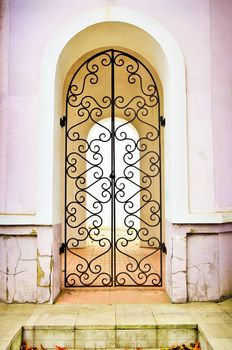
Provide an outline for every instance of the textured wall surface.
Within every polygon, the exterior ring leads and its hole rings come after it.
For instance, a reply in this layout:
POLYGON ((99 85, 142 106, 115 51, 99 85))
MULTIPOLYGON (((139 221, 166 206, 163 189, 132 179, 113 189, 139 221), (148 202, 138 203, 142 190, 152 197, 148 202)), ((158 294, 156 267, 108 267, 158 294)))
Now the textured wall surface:
POLYGON ((167 223, 166 228, 167 235, 166 237, 167 245, 166 268, 166 289, 170 297, 173 302, 200 301, 212 301, 219 300, 231 297, 232 293, 232 276, 231 272, 232 260, 232 241, 231 224, 223 225, 171 225, 167 223))
POLYGON ((60 272, 61 268, 60 263, 59 249, 60 243, 60 228, 58 224, 55 228, 49 227, 27 228, 17 227, 12 230, 11 228, 6 228, 4 233, 0 233, 0 247, 1 251, 0 260, 0 300, 9 303, 22 303, 26 302, 33 303, 52 303, 60 290, 60 272), (12 234, 15 230, 16 234, 12 234))

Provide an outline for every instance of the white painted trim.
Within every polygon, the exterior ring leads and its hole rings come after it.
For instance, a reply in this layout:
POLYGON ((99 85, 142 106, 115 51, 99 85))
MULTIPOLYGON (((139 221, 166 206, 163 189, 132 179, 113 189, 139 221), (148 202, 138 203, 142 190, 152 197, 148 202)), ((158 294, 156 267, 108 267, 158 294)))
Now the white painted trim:
MULTIPOLYGON (((185 216, 177 217, 172 218, 172 221, 169 219, 166 220, 174 224, 217 224, 232 223, 232 212, 227 213, 203 213, 193 214, 191 213, 185 216)), ((44 218, 33 215, 18 215, 0 215, 0 225, 38 225, 51 225, 51 221, 47 221, 47 222, 40 220, 44 218)))
POLYGON ((164 87, 164 111, 167 123, 165 130, 165 189, 167 194, 166 199, 166 218, 169 222, 178 223, 219 223, 232 221, 232 214, 225 215, 221 213, 198 214, 194 215, 189 213, 188 202, 187 146, 186 103, 185 65, 182 53, 174 38, 162 25, 152 18, 135 10, 123 7, 106 6, 84 13, 79 13, 65 24, 62 28, 56 30, 54 35, 49 42, 43 56, 40 67, 39 112, 38 171, 38 183, 37 212, 35 216, 1 216, 1 224, 53 224, 53 177, 54 117, 58 120, 58 116, 54 116, 54 104, 55 99, 54 92, 57 62, 62 51, 69 40, 87 27, 98 23, 110 21, 123 22, 134 25, 149 34, 159 46, 166 59, 165 76, 160 76, 164 87), (178 89, 175 87, 178 80, 178 89))

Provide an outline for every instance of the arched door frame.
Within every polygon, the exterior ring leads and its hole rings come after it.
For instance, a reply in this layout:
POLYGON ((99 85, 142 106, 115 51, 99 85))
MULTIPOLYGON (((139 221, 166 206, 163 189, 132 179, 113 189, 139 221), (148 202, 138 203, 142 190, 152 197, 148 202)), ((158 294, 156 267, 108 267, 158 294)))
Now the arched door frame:
POLYGON ((60 29, 50 41, 42 58, 40 69, 39 110, 39 136, 38 155, 38 195, 36 223, 56 224, 61 222, 62 205, 57 207, 57 189, 60 185, 55 178, 55 165, 59 156, 59 151, 57 146, 62 138, 63 133, 59 126, 59 115, 55 107, 57 90, 62 88, 57 80, 57 67, 62 51, 71 39, 86 28, 99 23, 118 22, 126 23, 136 27, 152 38, 156 52, 162 58, 155 68, 162 82, 164 93, 164 112, 166 120, 165 137, 165 187, 166 193, 165 214, 167 221, 180 223, 189 221, 188 198, 187 155, 186 105, 186 89, 184 60, 180 49, 172 35, 159 23, 152 18, 131 9, 111 6, 107 6, 107 12, 105 7, 99 8, 80 15, 67 23, 60 29))

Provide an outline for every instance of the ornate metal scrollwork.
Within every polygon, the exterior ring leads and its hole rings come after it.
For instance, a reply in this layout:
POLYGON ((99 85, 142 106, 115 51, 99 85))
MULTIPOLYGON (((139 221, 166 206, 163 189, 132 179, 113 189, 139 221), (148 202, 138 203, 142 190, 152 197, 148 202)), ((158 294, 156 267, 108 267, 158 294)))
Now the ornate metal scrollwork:
POLYGON ((152 74, 142 62, 128 53, 111 49, 97 53, 82 64, 74 74, 68 88, 66 100, 66 163, 65 186, 65 238, 66 242, 65 261, 65 286, 73 287, 98 286, 162 286, 162 281, 161 234, 162 230, 161 209, 161 157, 160 134, 160 103, 158 89, 152 74), (105 220, 107 209, 111 222, 108 228, 105 220), (137 137, 133 136, 129 130, 132 126, 137 132, 137 137), (117 224, 119 214, 124 226, 119 228, 117 224), (89 138, 90 132, 94 127, 96 132, 89 138), (107 159, 104 149, 111 155, 107 159), (118 215, 118 207, 121 211, 118 215))

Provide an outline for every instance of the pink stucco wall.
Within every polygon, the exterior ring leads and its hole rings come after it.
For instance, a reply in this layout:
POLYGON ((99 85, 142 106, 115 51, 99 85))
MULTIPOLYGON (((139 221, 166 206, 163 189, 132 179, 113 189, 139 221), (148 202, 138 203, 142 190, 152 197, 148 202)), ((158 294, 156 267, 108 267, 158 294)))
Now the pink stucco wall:
MULTIPOLYGON (((91 0, 81 1, 71 0, 67 2, 63 0, 54 0, 50 1, 42 0, 31 1, 27 0, 16 0, 10 1, 9 10, 9 24, 7 19, 7 10, 4 14, 5 26, 1 28, 2 37, 9 33, 9 40, 2 41, 1 48, 5 53, 5 59, 1 58, 5 71, 9 71, 0 84, 5 85, 1 109, 3 114, 1 128, 3 137, 1 141, 1 155, 2 168, 0 176, 0 212, 5 213, 36 213, 36 200, 37 178, 36 170, 37 158, 37 143, 38 139, 37 128, 41 118, 38 114, 38 100, 39 66, 45 48, 49 40, 60 26, 65 24, 73 15, 96 6, 102 6, 106 4, 129 7, 143 12, 157 20, 167 28, 177 41, 182 50, 186 64, 187 82, 188 150, 189 160, 189 194, 190 208, 194 211, 211 211, 215 209, 212 203, 215 196, 215 206, 217 210, 231 210, 232 206, 231 184, 232 172, 232 140, 230 132, 232 126, 231 69, 230 64, 232 49, 231 39, 232 29, 231 23, 232 3, 228 0, 203 0, 199 1, 193 0, 147 0, 145 3, 137 0, 119 0, 111 1, 91 0), (210 158, 210 152, 207 137, 197 132, 204 120, 211 120, 213 115, 214 174, 215 190, 208 187, 208 173, 199 170, 203 164, 198 163, 197 153, 202 153, 203 157, 210 158), (203 196, 203 190, 207 188, 203 196)), ((210 167, 205 163, 208 170, 210 172, 210 167)))
POLYGON ((212 61, 212 96, 213 118, 214 150, 215 174, 216 210, 221 211, 232 211, 232 123, 232 70, 231 66, 232 54, 232 26, 231 22, 232 16, 232 2, 227 0, 219 1, 211 0, 211 33, 212 53, 211 57, 212 61))

